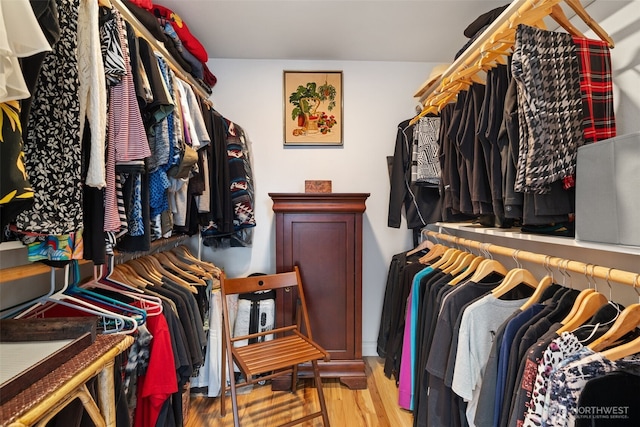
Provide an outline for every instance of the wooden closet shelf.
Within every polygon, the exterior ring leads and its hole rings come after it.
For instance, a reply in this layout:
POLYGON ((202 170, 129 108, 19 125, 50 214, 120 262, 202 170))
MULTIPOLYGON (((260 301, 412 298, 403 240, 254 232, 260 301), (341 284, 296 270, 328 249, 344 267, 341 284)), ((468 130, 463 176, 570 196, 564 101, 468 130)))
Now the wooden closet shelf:
POLYGON ((176 62, 168 51, 134 15, 123 3, 124 0, 110 0, 111 4, 118 10, 125 20, 133 26, 138 36, 143 38, 152 45, 154 49, 162 55, 172 70, 183 80, 190 84, 195 92, 200 96, 200 98, 210 106, 212 106, 209 96, 194 77, 188 73, 176 62))
MULTIPOLYGON (((51 273, 51 267, 41 262, 35 262, 30 264, 0 269, 0 284, 15 281, 15 280, 29 278, 51 273)), ((82 260, 78 263, 82 266, 90 263, 90 261, 82 260)))

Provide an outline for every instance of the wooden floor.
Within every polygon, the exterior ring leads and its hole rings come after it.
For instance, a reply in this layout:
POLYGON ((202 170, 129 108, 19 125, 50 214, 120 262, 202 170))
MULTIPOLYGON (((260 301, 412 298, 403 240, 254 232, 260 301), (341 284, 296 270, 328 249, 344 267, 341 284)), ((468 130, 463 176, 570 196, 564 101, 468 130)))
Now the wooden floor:
MULTIPOLYGON (((335 379, 323 379, 323 388, 330 418, 330 422, 333 427, 411 427, 413 419, 411 413, 400 408, 397 403, 397 388, 394 380, 385 377, 383 371, 383 359, 376 357, 365 357, 367 370, 368 388, 363 390, 351 390, 335 379)), ((270 385, 256 386, 250 393, 238 396, 240 420, 243 427, 272 427, 286 422, 305 414, 319 410, 316 391, 311 380, 303 380, 296 393, 284 392, 272 392, 270 385)), ((219 426, 233 426, 233 417, 231 409, 231 399, 227 398, 227 414, 225 418, 220 417, 220 398, 192 397, 186 427, 219 426)), ((322 427, 321 417, 301 425, 309 427, 322 427)))

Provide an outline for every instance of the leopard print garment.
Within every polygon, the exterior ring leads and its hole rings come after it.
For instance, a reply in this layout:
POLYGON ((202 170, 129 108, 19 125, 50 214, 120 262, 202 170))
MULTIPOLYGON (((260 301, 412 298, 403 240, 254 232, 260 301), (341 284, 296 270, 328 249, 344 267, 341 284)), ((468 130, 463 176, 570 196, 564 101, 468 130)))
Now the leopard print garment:
POLYGON ((542 419, 545 402, 548 392, 548 382, 550 374, 555 370, 562 360, 577 352, 584 347, 575 335, 569 332, 565 332, 560 336, 552 341, 544 352, 537 370, 537 373, 532 392, 531 399, 528 404, 523 426, 534 427, 538 427, 542 425, 542 419))

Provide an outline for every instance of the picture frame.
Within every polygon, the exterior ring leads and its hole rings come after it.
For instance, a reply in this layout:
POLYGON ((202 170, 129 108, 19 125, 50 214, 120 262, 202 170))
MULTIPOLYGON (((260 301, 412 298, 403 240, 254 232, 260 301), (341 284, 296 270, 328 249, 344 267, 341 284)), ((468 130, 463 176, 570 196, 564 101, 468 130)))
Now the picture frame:
POLYGON ((302 145, 319 146, 343 146, 343 71, 294 71, 284 70, 283 75, 283 112, 284 146, 302 145))

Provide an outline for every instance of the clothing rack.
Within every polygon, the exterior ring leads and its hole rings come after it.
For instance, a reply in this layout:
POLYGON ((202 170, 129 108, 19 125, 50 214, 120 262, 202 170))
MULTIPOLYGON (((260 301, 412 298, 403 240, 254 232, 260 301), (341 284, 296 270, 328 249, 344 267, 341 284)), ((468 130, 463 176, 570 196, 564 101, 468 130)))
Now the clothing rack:
POLYGON ((110 0, 113 7, 119 11, 123 18, 133 26, 138 36, 143 38, 153 46, 154 50, 160 52, 171 69, 175 72, 178 77, 191 85, 195 93, 206 103, 211 107, 211 102, 208 95, 202 88, 195 78, 189 74, 185 72, 183 68, 176 62, 168 51, 135 16, 123 3, 124 0, 110 0))
POLYGON ((523 24, 545 28, 544 18, 550 17, 569 32, 575 35, 580 35, 566 17, 560 5, 563 2, 599 36, 602 40, 607 42, 610 48, 614 48, 614 42, 604 29, 594 20, 588 14, 579 0, 514 0, 464 51, 431 85, 428 79, 413 97, 418 97, 423 107, 422 111, 410 121, 410 125, 415 124, 422 117, 430 113, 437 113, 442 107, 455 98, 457 93, 468 88, 471 83, 482 81, 480 75, 498 64, 504 62, 504 56, 510 55, 515 39, 515 29, 519 24, 523 24))
POLYGON ((168 250, 187 243, 190 237, 186 235, 179 234, 166 238, 157 239, 151 242, 150 247, 148 251, 130 252, 118 252, 114 254, 114 263, 117 264, 123 263, 129 260, 141 257, 142 256, 150 255, 168 250))
POLYGON ((634 287, 638 292, 640 289, 640 273, 635 273, 617 269, 600 266, 562 258, 515 249, 497 245, 490 243, 486 243, 428 230, 422 233, 439 241, 447 241, 459 246, 464 246, 497 255, 511 257, 518 262, 529 262, 545 266, 547 268, 555 267, 562 271, 570 271, 583 274, 592 278, 598 278, 634 287))

